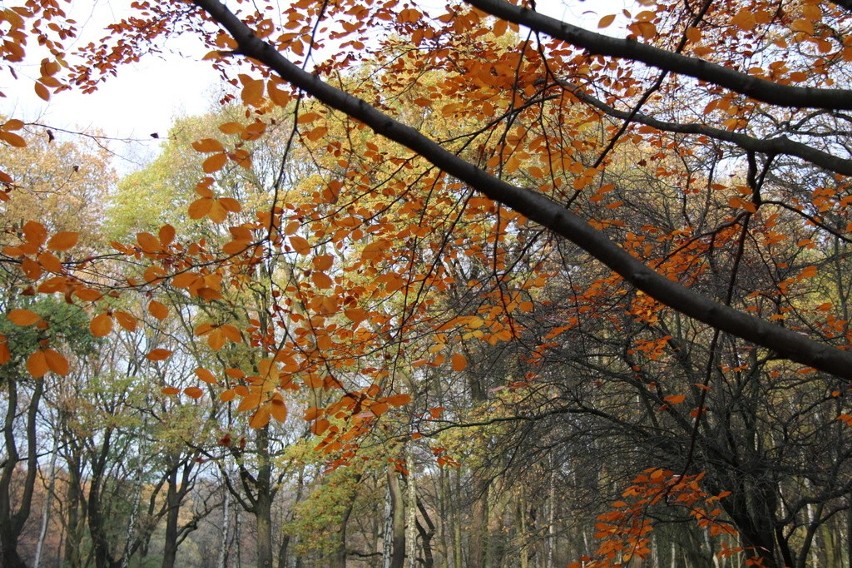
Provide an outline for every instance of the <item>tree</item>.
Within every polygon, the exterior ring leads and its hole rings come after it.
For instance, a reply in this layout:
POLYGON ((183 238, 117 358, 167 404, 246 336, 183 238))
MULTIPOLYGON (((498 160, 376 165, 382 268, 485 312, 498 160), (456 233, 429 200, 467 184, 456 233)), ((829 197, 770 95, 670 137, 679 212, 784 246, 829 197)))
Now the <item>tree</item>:
MULTIPOLYGON (((801 470, 818 432, 848 442, 849 327, 847 249, 850 240, 849 77, 849 3, 789 2, 641 2, 637 12, 602 15, 597 27, 623 26, 625 39, 607 36, 541 15, 535 5, 483 0, 449 4, 443 13, 407 4, 294 3, 281 13, 261 5, 198 0, 191 3, 135 3, 137 17, 117 23, 103 41, 82 50, 83 63, 65 66, 62 43, 44 38, 49 51, 35 89, 43 96, 72 85, 87 91, 173 31, 195 33, 206 42, 211 60, 236 89, 246 114, 192 145, 204 157, 189 216, 228 226, 224 244, 197 234, 179 235, 171 224, 115 247, 127 261, 143 265, 128 287, 153 295, 167 285, 201 303, 215 303, 265 277, 271 292, 236 331, 256 362, 223 390, 260 430, 286 415, 285 393, 299 389, 315 399, 304 415, 334 465, 346 464, 389 409, 410 400, 400 389, 414 369, 440 368, 462 374, 480 351, 471 344, 521 344, 526 370, 505 369, 509 385, 527 383, 546 415, 584 412, 617 437, 652 445, 654 464, 630 461, 640 470, 603 524, 632 523, 635 549, 646 555, 645 522, 629 520, 670 493, 684 498, 701 524, 719 528, 712 504, 730 490, 722 505, 750 554, 767 566, 802 563, 816 534, 800 521, 803 514, 827 521, 849 506, 845 455, 836 455, 838 466, 813 486, 820 497, 787 503, 783 487, 820 476, 801 470), (255 176, 271 198, 254 214, 246 213, 225 176, 257 165, 249 143, 281 125, 281 112, 291 117, 282 140, 280 175, 255 176), (326 41, 340 45, 340 55, 307 68, 326 41), (566 369, 592 374, 599 383, 558 379, 566 369), (285 175, 295 160, 304 160, 301 181, 285 175), (587 269, 582 254, 607 266, 610 274, 587 269), (639 401, 626 420, 610 403, 625 407, 639 401), (781 480, 772 463, 796 471, 781 480), (788 541, 803 534, 799 558, 788 541), (569 403, 553 410, 547 395, 569 403), (780 402, 792 404, 790 414, 774 410, 780 402), (756 467, 744 478, 743 457, 756 467)), ((99 290, 124 287, 124 280, 93 282, 98 258, 79 266, 57 260, 46 231, 29 231, 2 252, 9 264, 19 264, 37 291, 93 303, 99 290)), ((2 53, 10 67, 24 56, 25 21, 55 20, 64 41, 63 13, 46 4, 2 12, 12 31, 2 53)), ((0 131, 0 138, 15 147, 22 124, 12 118, 0 131)), ((225 322, 215 321, 201 333, 223 339, 225 322)), ((471 373, 472 394, 484 402, 483 382, 471 373)), ((611 546, 601 554, 614 562, 628 550, 611 546)), ((238 368, 224 361, 216 375, 238 368)))

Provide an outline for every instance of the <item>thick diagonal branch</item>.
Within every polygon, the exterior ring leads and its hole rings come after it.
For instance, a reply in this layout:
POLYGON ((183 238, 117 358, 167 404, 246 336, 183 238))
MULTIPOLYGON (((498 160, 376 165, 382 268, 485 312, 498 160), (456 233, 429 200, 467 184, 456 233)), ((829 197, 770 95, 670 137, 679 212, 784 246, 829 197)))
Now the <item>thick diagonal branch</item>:
POLYGON ((296 66, 270 45, 255 36, 251 29, 217 0, 194 0, 195 4, 204 10, 230 33, 238 45, 238 52, 268 66, 288 82, 310 94, 325 104, 367 125, 377 133, 412 150, 439 168, 492 199, 507 206, 574 243, 654 299, 694 319, 768 349, 783 357, 847 379, 852 379, 852 354, 813 340, 803 335, 713 301, 659 274, 626 252, 582 219, 558 203, 539 193, 512 185, 493 176, 445 149, 413 128, 399 122, 362 100, 336 88, 296 66))
POLYGON ((695 57, 686 56, 632 40, 615 38, 590 31, 501 0, 466 0, 467 3, 495 17, 521 25, 584 49, 590 53, 635 61, 663 70, 701 80, 776 106, 848 110, 852 109, 852 90, 842 89, 824 89, 784 85, 756 77, 695 57))

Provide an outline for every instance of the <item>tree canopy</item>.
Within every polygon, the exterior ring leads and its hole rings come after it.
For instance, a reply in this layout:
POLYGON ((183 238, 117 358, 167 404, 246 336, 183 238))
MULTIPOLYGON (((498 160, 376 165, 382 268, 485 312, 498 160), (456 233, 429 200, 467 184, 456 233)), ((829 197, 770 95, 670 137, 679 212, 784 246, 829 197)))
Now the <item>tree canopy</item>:
MULTIPOLYGON (((37 378, 68 374, 77 362, 63 334, 28 298, 54 295, 88 313, 90 335, 119 345, 135 374, 147 376, 174 405, 207 405, 205 418, 222 428, 215 453, 201 439, 172 455, 176 467, 202 455, 214 459, 232 494, 270 535, 269 511, 285 477, 311 461, 289 454, 298 442, 273 433, 297 415, 326 466, 351 468, 328 480, 329 522, 344 527, 324 539, 326 553, 347 562, 346 526, 378 446, 388 450, 387 502, 403 506, 396 473, 412 474, 415 445, 426 443, 440 467, 471 466, 471 485, 483 495, 537 467, 577 480, 580 447, 594 457, 610 448, 619 466, 592 467, 591 485, 622 484, 594 526, 602 546, 579 561, 585 566, 625 563, 651 554, 651 513, 668 504, 681 512, 657 515, 674 523, 686 517, 713 539, 733 536, 754 566, 804 566, 819 528, 852 506, 850 301, 852 48, 852 5, 812 0, 637 1, 620 12, 596 14, 593 25, 554 19, 533 1, 471 0, 443 4, 339 0, 318 2, 136 1, 97 43, 71 49, 78 28, 59 2, 36 0, 0 10, 6 36, 0 58, 13 77, 32 56, 42 57, 34 92, 46 100, 70 89, 93 92, 125 65, 166 47, 171 36, 188 33, 203 40, 207 59, 229 87, 219 112, 183 123, 157 160, 112 191, 108 224, 82 218, 99 214, 104 155, 77 156, 47 128, 9 117, 0 128, 5 229, 0 257, 8 290, 0 362, 37 378), (33 172, 27 153, 74 164, 61 180, 55 163, 33 172), (453 437, 458 428, 469 428, 480 447, 453 437), (231 410, 254 430, 240 435, 231 410), (489 443, 509 458, 485 459, 489 443)), ((431 519, 410 480, 408 535, 388 516, 397 561, 403 541, 429 543, 431 519)), ((272 537, 257 540, 264 566, 272 563, 272 537)), ((486 566, 489 551, 471 548, 469 565, 486 566)), ((292 517, 293 533, 308 525, 292 517)))

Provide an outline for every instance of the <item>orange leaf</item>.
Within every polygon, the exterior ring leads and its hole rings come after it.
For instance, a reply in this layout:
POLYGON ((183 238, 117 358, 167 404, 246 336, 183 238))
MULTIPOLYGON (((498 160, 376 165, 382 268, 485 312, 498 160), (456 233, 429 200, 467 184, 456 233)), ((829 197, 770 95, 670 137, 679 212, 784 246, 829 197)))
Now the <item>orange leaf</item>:
POLYGON ((121 327, 128 331, 132 332, 136 330, 137 326, 137 319, 132 315, 126 312, 122 311, 115 311, 113 314, 114 320, 118 322, 121 327))
POLYGON ((385 413, 386 413, 389 408, 389 404, 382 402, 378 402, 372 404, 369 409, 377 417, 379 417, 385 413))
POLYGON ((265 406, 260 406, 251 417, 249 421, 249 426, 254 429, 259 429, 265 427, 269 423, 270 419, 270 413, 269 409, 265 406))
POLYGON ((51 252, 46 251, 39 254, 37 258, 40 265, 47 271, 55 273, 62 273, 62 266, 60 260, 51 252))
POLYGON ((451 361, 451 365, 453 370, 459 372, 464 370, 467 366, 467 360, 465 356, 457 353, 452 355, 451 361))
POLYGON ((176 395, 181 391, 177 388, 175 387, 164 387, 161 389, 161 393, 165 395, 170 396, 176 395))
POLYGON ((22 227, 25 241, 38 247, 44 243, 47 237, 47 229, 41 223, 34 221, 29 221, 22 227))
POLYGON ((26 363, 27 369, 31 376, 35 378, 42 378, 50 369, 44 351, 39 350, 32 353, 28 358, 26 363))
POLYGON ((296 235, 289 236, 290 244, 295 252, 302 255, 306 255, 311 251, 310 243, 304 238, 300 236, 296 235))
POLYGON ((67 375, 69 371, 69 364, 66 358, 59 352, 53 349, 45 349, 44 354, 47 365, 51 371, 61 376, 67 375))
POLYGON ((235 398, 236 394, 233 389, 229 389, 222 392, 219 397, 220 401, 225 402, 230 402, 235 398))
POLYGON ((136 235, 137 241, 143 252, 150 253, 160 252, 161 248, 161 244, 159 239, 150 233, 146 232, 141 232, 136 235))
POLYGON ((152 299, 148 306, 148 311, 152 316, 161 321, 167 318, 169 311, 167 306, 160 302, 152 299))
POLYGON ((57 232, 48 242, 47 247, 51 250, 59 252, 67 250, 75 246, 79 238, 79 233, 71 231, 57 232))
POLYGON ((12 309, 7 315, 7 319, 13 323, 20 326, 27 326, 35 324, 41 321, 43 319, 38 314, 27 309, 12 309))
POLYGON ((176 233, 175 229, 171 224, 166 224, 161 227, 158 232, 158 236, 161 244, 165 247, 172 243, 175 237, 176 233))
POLYGON ((203 368, 197 368, 195 371, 196 376, 202 381, 209 384, 217 384, 217 381, 213 373, 207 369, 203 368))
POLYGON ((213 204, 213 199, 206 197, 202 197, 192 202, 188 208, 188 213, 191 219, 201 219, 209 212, 213 204))
POLYGON ((172 351, 165 349, 159 348, 151 350, 146 356, 146 359, 153 361, 162 361, 168 358, 172 355, 172 351))
POLYGON ((112 317, 108 314, 104 313, 97 316, 92 319, 89 326, 91 334, 96 337, 105 337, 111 333, 113 326, 113 322, 112 317))
POLYGON ((199 140, 192 143, 192 147, 197 151, 203 153, 211 153, 215 152, 220 153, 224 152, 224 147, 218 140, 210 138, 205 138, 200 140, 199 140))
POLYGON ((663 400, 670 404, 679 404, 685 402, 686 396, 682 394, 672 395, 665 396, 663 400))
POLYGON ((184 393, 188 396, 193 399, 200 399, 203 395, 203 391, 201 388, 193 386, 194 387, 188 387, 184 389, 184 393))
POLYGON ((386 398, 385 401, 389 404, 393 406, 402 406, 407 404, 412 401, 412 397, 408 394, 397 394, 386 398))
POLYGON ((329 428, 330 424, 329 420, 325 419, 326 418, 321 418, 314 423, 311 427, 312 432, 316 435, 321 435, 329 428))
POLYGON ((207 158, 202 164, 202 168, 205 173, 213 173, 223 168, 227 161, 227 155, 224 153, 216 153, 207 158))
POLYGON ((598 24, 598 28, 605 28, 611 25, 615 18, 615 14, 604 15, 599 21, 598 24))
POLYGON ((49 101, 50 97, 49 91, 45 85, 39 81, 34 82, 34 89, 38 97, 45 101, 49 101))
POLYGON ((0 365, 8 363, 11 359, 11 353, 9 349, 6 337, 0 333, 0 365))
POLYGON ((17 134, 8 131, 0 130, 0 140, 2 140, 14 147, 26 147, 26 140, 17 134))
POLYGON ((285 422, 287 415, 287 408, 283 401, 277 399, 273 399, 269 407, 269 410, 272 417, 279 422, 285 422))

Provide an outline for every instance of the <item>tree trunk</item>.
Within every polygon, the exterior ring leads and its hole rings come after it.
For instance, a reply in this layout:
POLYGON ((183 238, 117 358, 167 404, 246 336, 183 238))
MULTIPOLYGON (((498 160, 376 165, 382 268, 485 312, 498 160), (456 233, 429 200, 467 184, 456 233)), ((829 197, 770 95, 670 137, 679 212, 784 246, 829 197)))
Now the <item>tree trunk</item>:
POLYGON ((417 562, 417 549, 416 545, 417 523, 417 496, 415 478, 413 454, 413 450, 410 443, 406 449, 407 489, 406 518, 406 536, 405 549, 409 568, 416 568, 417 562))
POLYGON ((180 499, 178 495, 177 480, 177 471, 174 470, 169 473, 167 481, 166 504, 167 508, 166 515, 166 524, 164 538, 164 548, 163 553, 162 568, 173 568, 175 563, 177 551, 178 526, 180 507, 180 499))
POLYGON ((5 377, 7 387, 8 399, 4 424, 4 437, 6 448, 6 459, 0 471, 0 559, 4 568, 25 568, 25 564, 17 552, 17 544, 25 522, 29 517, 36 478, 37 464, 36 426, 37 412, 44 386, 43 380, 37 380, 28 405, 26 426, 27 448, 26 460, 27 466, 23 484, 23 490, 13 498, 11 494, 13 477, 20 458, 15 437, 15 417, 18 405, 18 392, 15 377, 5 377), (12 510, 13 499, 19 503, 17 512, 12 510))
POLYGON ((33 568, 39 568, 50 517, 50 507, 53 494, 55 490, 56 470, 56 464, 59 438, 58 431, 54 431, 53 442, 49 470, 49 474, 48 488, 44 500, 40 531, 33 564, 33 568))
POLYGON ((389 491, 391 498, 392 520, 392 552, 390 560, 389 568, 403 568, 405 559, 406 540, 405 533, 404 499, 396 471, 391 466, 387 473, 389 491))

